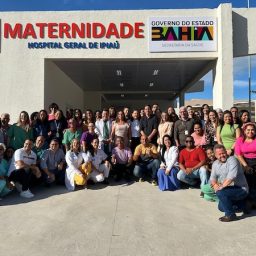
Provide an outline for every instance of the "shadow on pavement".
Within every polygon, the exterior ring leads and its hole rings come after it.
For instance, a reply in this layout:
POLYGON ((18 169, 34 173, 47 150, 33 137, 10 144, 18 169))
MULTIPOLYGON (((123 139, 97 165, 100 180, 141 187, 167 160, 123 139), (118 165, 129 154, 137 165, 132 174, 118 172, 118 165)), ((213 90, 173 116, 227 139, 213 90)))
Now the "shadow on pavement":
POLYGON ((31 190, 34 195, 35 195, 33 198, 29 199, 24 198, 19 196, 19 193, 15 190, 1 200, 0 203, 1 206, 13 205, 27 203, 35 201, 40 200, 54 196, 63 194, 68 193, 69 193, 65 186, 63 186, 53 185, 52 187, 48 188, 45 187, 40 185, 41 186, 33 187, 31 190))
MULTIPOLYGON (((53 196, 57 196, 62 194, 71 193, 71 192, 67 190, 65 186, 55 185, 50 186, 52 187, 46 187, 42 185, 38 185, 40 186, 33 187, 31 190, 34 195, 35 195, 32 199, 28 199, 20 197, 18 192, 15 190, 5 197, 0 200, 0 206, 17 205, 31 202, 48 198, 53 196)), ((98 190, 103 189, 109 186, 128 186, 132 185, 135 181, 125 182, 127 181, 121 180, 117 182, 112 179, 111 178, 109 184, 100 183, 94 184, 88 184, 87 187, 88 190, 98 190)), ((85 188, 79 187, 77 187, 75 191, 78 191, 85 188)))

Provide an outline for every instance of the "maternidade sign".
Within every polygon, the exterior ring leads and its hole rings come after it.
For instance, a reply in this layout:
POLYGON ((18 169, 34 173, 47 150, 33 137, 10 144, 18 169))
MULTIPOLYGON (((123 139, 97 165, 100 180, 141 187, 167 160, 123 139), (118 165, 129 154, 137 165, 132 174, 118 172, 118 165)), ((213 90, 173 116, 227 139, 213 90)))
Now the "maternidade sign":
POLYGON ((150 17, 149 20, 149 52, 196 52, 217 51, 217 21, 215 17, 150 17))

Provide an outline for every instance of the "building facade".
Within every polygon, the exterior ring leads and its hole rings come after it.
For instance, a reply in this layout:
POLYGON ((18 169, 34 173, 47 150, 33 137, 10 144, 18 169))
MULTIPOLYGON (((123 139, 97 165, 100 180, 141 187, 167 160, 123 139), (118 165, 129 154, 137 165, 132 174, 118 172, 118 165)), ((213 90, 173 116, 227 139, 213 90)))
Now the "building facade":
POLYGON ((178 97, 181 105, 184 104, 184 94, 208 72, 213 69, 213 106, 225 109, 233 105, 233 57, 256 54, 256 46, 255 39, 256 9, 233 9, 230 4, 222 4, 216 9, 155 10, 103 11, 36 12, 0 12, 1 27, 0 36, 0 86, 3 95, 0 102, 0 108, 2 112, 7 112, 14 116, 21 110, 33 111, 45 108, 52 102, 58 103, 63 110, 72 107, 98 109, 106 105, 126 105, 134 107, 147 103, 159 102, 163 106, 171 105, 178 97))

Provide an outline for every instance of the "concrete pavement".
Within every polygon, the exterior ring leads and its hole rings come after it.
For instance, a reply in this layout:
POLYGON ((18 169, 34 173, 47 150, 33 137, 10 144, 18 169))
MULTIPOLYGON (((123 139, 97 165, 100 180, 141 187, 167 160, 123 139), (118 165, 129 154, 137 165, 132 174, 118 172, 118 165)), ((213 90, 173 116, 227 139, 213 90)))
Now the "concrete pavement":
POLYGON ((102 185, 91 186, 90 189, 68 192, 64 187, 40 188, 33 190, 37 196, 32 200, 22 199, 15 193, 0 201, 0 224, 1 228, 0 235, 0 255, 51 256, 77 256, 81 255, 98 256, 126 256, 131 255, 158 256, 223 255, 256 255, 256 217, 252 214, 238 221, 230 223, 219 223, 218 218, 223 215, 217 210, 217 204, 203 200, 199 196, 199 189, 190 189, 173 192, 162 192, 148 183, 140 183, 112 185, 106 187, 102 185))

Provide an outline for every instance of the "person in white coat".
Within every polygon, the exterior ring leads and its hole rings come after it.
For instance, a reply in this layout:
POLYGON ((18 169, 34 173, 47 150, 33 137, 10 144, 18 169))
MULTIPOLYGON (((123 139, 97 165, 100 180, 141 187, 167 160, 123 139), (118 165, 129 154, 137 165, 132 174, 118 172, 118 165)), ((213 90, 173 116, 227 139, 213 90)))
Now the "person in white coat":
POLYGON ((110 168, 110 164, 108 160, 107 162, 107 154, 101 149, 99 149, 99 140, 98 138, 94 138, 92 142, 92 150, 91 154, 92 164, 92 171, 90 174, 89 179, 96 183, 97 182, 103 182, 106 184, 108 184, 108 179, 110 168))
POLYGON ((99 120, 95 122, 95 132, 98 136, 99 140, 99 148, 102 149, 108 156, 111 152, 111 139, 112 123, 109 119, 109 114, 108 110, 104 109, 102 112, 102 119, 99 120))
POLYGON ((80 141, 77 139, 73 139, 71 143, 71 147, 69 151, 67 152, 65 157, 67 165, 66 173, 65 178, 65 184, 68 190, 70 191, 74 191, 76 185, 81 186, 87 185, 86 184, 87 180, 89 176, 91 169, 91 156, 89 152, 85 153, 85 152, 80 151, 80 141))

